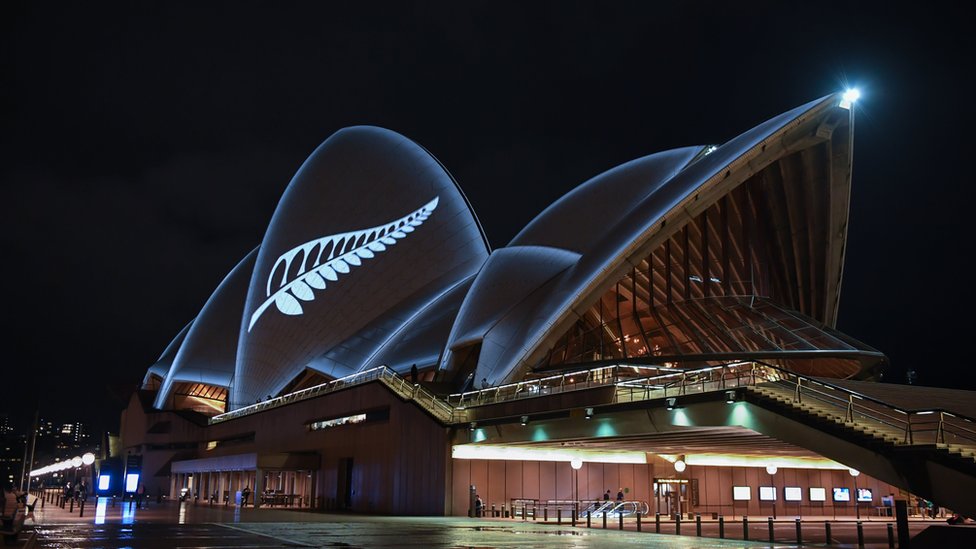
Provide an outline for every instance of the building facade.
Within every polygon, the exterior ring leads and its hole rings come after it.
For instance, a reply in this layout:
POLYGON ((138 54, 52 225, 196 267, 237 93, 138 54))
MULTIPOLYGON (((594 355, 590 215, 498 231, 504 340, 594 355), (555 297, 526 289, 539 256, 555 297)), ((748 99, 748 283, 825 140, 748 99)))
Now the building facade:
POLYGON ((238 264, 148 371, 122 417, 124 451, 141 459, 140 474, 149 491, 236 502, 244 488, 255 495, 249 503, 399 514, 468 514, 476 490, 487 503, 512 510, 567 504, 579 511, 608 490, 655 512, 764 513, 778 501, 782 512, 850 515, 919 489, 931 497, 943 484, 910 477, 897 462, 872 459, 880 451, 850 440, 846 428, 878 419, 886 404, 838 407, 851 414, 836 425, 808 406, 830 407, 854 394, 841 380, 871 380, 885 364, 884 354, 837 330, 851 185, 853 109, 840 95, 830 95, 777 116, 720 145, 687 147, 641 157, 590 179, 551 205, 502 249, 490 250, 475 213, 447 169, 421 146, 393 132, 373 127, 346 128, 325 141, 300 168, 282 197, 262 242, 238 264))

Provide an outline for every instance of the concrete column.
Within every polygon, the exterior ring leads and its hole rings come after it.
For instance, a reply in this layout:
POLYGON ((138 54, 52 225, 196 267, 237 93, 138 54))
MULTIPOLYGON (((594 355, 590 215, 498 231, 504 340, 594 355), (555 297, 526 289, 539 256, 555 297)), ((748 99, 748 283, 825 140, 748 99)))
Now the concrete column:
POLYGON ((259 467, 255 472, 255 478, 253 491, 254 493, 254 507, 256 508, 260 507, 260 495, 263 494, 265 483, 264 479, 265 471, 259 467))

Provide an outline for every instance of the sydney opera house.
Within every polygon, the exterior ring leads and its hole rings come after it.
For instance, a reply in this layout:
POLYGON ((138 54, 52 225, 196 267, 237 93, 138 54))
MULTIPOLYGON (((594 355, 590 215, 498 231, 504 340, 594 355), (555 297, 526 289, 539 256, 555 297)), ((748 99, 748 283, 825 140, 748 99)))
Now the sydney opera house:
POLYGON ((887 359, 881 352, 835 329, 841 297, 852 175, 853 104, 837 93, 771 118, 721 145, 688 146, 640 157, 585 181, 540 213, 506 246, 492 251, 470 202, 444 166, 418 143, 384 128, 352 127, 334 133, 305 160, 282 196, 262 241, 236 265, 148 371, 123 414, 121 438, 131 469, 150 492, 234 502, 245 486, 255 495, 249 503, 394 514, 467 515, 474 490, 496 509, 582 508, 608 491, 623 492, 629 509, 655 513, 769 514, 851 515, 872 512, 914 493, 964 511, 974 490, 972 404, 957 391, 896 386, 875 382, 887 359))

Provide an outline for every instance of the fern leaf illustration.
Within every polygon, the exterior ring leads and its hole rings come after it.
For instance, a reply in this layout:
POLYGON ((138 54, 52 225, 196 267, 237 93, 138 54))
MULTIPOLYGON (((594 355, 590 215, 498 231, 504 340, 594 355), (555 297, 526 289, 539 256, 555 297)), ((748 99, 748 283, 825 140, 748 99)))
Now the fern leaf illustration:
POLYGON ((327 236, 307 242, 284 253, 277 259, 269 274, 266 285, 267 298, 252 314, 248 328, 249 333, 257 321, 272 304, 283 314, 293 316, 304 314, 302 302, 311 302, 316 298, 316 291, 326 290, 328 283, 337 281, 340 275, 348 274, 352 268, 361 266, 364 259, 371 259, 414 231, 432 214, 439 202, 439 197, 434 197, 431 201, 415 211, 401 218, 379 226, 327 236))

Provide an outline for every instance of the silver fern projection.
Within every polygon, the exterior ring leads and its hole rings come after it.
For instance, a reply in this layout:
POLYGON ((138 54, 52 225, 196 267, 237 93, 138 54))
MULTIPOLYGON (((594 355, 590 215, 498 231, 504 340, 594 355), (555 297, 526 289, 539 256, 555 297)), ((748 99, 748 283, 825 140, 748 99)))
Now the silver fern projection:
POLYGON ((311 241, 285 252, 276 261, 269 275, 266 286, 267 300, 253 313, 248 329, 248 333, 272 302, 280 312, 286 315, 302 315, 301 301, 311 301, 315 299, 315 291, 326 289, 327 281, 337 281, 339 275, 349 273, 351 267, 360 266, 363 259, 370 259, 412 232, 428 218, 438 205, 439 197, 434 197, 431 201, 412 213, 388 223, 370 228, 328 236, 311 241), (272 286, 279 275, 280 279, 277 289, 272 292, 272 286))

